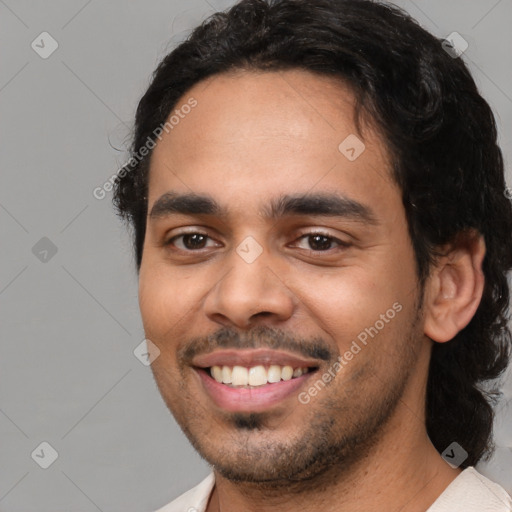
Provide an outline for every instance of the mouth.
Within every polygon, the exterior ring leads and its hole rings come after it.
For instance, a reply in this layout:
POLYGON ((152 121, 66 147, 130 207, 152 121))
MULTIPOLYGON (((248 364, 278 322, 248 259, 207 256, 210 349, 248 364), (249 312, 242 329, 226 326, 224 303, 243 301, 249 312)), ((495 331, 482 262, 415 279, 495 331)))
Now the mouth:
POLYGON ((218 407, 225 411, 236 412, 259 412, 266 411, 290 398, 298 396, 300 390, 319 368, 319 361, 307 360, 282 352, 261 350, 238 351, 217 352, 198 357, 194 362, 193 368, 200 380, 203 389, 209 399, 218 407))

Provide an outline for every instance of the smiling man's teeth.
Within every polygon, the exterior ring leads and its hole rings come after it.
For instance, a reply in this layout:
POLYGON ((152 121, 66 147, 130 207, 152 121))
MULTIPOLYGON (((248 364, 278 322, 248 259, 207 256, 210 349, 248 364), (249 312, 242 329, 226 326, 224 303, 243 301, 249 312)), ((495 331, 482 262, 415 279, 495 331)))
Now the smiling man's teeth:
POLYGON ((309 371, 307 367, 299 367, 295 369, 291 366, 270 365, 268 368, 262 365, 258 365, 250 368, 239 366, 230 367, 228 366, 214 366, 210 368, 210 374, 217 382, 227 384, 233 387, 242 386, 261 386, 270 383, 276 383, 282 380, 286 381, 300 376, 309 371))
POLYGON ((221 370, 219 366, 213 368, 216 368, 217 377, 213 377, 220 382, 227 383, 225 384, 230 384, 232 381, 232 371, 231 367, 223 366, 221 370), (220 376, 219 373, 219 369, 220 371, 220 376))

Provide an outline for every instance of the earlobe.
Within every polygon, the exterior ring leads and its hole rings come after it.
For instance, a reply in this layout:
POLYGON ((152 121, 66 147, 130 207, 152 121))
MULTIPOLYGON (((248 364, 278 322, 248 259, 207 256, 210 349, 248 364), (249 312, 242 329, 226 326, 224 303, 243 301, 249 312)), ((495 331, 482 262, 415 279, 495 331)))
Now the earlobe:
POLYGON ((477 310, 483 293, 484 283, 484 277, 482 266, 485 254, 485 243, 482 235, 474 231, 458 238, 457 242, 446 248, 446 252, 439 258, 426 283, 424 334, 436 342, 445 342, 454 338, 458 332, 468 325, 477 310))

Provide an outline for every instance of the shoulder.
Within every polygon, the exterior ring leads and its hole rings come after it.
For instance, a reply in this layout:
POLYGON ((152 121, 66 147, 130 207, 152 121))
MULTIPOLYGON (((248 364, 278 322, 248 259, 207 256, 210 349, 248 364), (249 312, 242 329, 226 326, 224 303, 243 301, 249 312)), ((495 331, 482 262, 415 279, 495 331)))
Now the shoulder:
POLYGON ((163 507, 157 510, 156 512, 204 512, 209 498, 215 482, 213 471, 202 481, 197 485, 163 507))
POLYGON ((468 467, 456 478, 452 482, 426 512, 512 512, 512 500, 509 494, 498 484, 490 480, 479 472, 473 467, 468 467))

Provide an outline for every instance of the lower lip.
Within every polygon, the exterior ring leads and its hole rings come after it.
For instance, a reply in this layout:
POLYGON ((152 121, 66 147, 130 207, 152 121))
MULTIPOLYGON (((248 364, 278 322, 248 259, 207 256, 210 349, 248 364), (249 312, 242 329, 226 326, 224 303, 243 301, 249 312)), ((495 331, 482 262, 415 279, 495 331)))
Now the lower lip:
POLYGON ((207 370, 201 369, 195 369, 201 380, 204 388, 207 394, 217 406, 227 411, 234 412, 262 412, 279 403, 292 395, 298 395, 298 390, 304 385, 306 381, 314 372, 309 372, 299 377, 293 378, 287 381, 281 381, 277 383, 268 384, 252 388, 234 388, 218 382, 210 376, 207 370))

